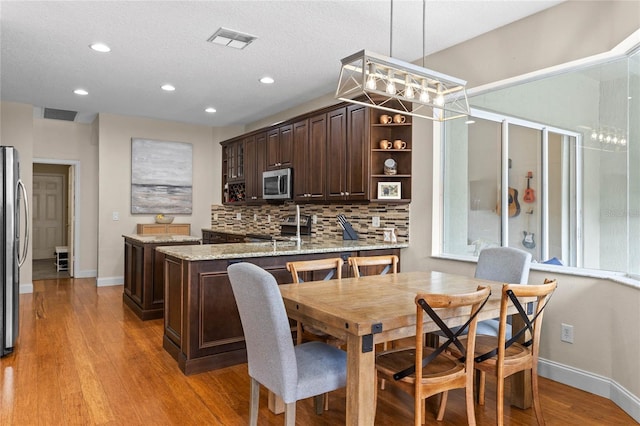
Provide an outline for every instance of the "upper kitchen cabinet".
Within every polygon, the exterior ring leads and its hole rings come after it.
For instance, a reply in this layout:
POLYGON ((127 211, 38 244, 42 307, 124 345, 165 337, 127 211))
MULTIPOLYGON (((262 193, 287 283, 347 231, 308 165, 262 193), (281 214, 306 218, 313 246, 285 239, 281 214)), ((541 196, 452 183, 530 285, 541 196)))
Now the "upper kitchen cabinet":
POLYGON ((327 113, 327 156, 332 159, 327 162, 327 200, 363 201, 369 199, 369 161, 370 157, 369 140, 369 117, 367 108, 359 105, 350 105, 327 113))
POLYGON ((391 114, 382 110, 370 109, 371 175, 370 201, 407 203, 411 201, 412 159, 412 124, 410 115, 398 114, 391 114), (387 182, 400 183, 400 193, 397 199, 386 196, 380 200, 379 185, 387 182))
POLYGON ((226 144, 223 148, 223 157, 226 162, 227 178, 228 182, 240 181, 244 180, 244 139, 237 139, 226 144))
POLYGON ((267 169, 275 169, 291 167, 292 163, 293 147, 293 124, 286 124, 272 129, 267 132, 267 169))
POLYGON ((327 114, 322 114, 293 123, 293 147, 294 199, 299 202, 325 200, 327 137, 327 114))
POLYGON ((266 149, 267 145, 266 140, 267 137, 265 132, 245 138, 245 159, 246 163, 245 174, 246 203, 260 203, 263 201, 262 174, 266 169, 266 149))
POLYGON ((224 199, 224 203, 235 203, 245 201, 245 178, 244 174, 245 168, 245 141, 242 137, 228 141, 222 143, 222 180, 224 199))

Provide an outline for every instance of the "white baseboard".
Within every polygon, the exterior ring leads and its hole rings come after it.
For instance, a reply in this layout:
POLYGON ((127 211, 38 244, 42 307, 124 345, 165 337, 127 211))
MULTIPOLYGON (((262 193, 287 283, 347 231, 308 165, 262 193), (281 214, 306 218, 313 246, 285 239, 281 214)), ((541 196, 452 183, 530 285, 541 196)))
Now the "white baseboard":
POLYGON ((640 398, 630 392, 618 383, 612 379, 582 370, 548 360, 540 358, 538 365, 538 374, 543 377, 598 395, 606 398, 612 401, 633 418, 636 422, 640 423, 640 398))
POLYGON ((76 278, 92 278, 97 277, 97 270, 87 270, 85 271, 80 271, 73 277, 76 278))
POLYGON ((124 276, 119 276, 121 277, 113 277, 97 278, 97 287, 123 285, 124 281, 124 276))
POLYGON ((33 283, 21 283, 19 289, 19 294, 28 294, 33 293, 33 283))

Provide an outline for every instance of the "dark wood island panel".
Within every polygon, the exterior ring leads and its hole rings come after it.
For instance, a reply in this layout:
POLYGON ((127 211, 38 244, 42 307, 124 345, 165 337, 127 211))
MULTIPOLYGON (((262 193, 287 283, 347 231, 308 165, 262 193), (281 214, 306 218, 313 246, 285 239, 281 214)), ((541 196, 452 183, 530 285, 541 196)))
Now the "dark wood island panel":
MULTIPOLYGON (((292 283, 291 275, 286 269, 286 263, 290 261, 326 258, 340 256, 346 260, 350 256, 362 256, 384 254, 393 254, 400 255, 400 248, 389 249, 274 256, 228 259, 197 260, 186 260, 165 252, 165 281, 164 326, 163 348, 176 359, 181 370, 187 375, 212 370, 246 362, 246 353, 243 332, 235 301, 226 271, 229 264, 244 261, 253 263, 272 273, 279 284, 292 283)), ((344 276, 350 276, 349 268, 345 266, 344 276)))
POLYGON ((164 255, 156 251, 157 247, 164 246, 189 245, 200 244, 200 238, 185 236, 174 236, 168 235, 125 235, 124 254, 125 264, 123 302, 142 320, 158 319, 163 317, 164 295, 164 255))

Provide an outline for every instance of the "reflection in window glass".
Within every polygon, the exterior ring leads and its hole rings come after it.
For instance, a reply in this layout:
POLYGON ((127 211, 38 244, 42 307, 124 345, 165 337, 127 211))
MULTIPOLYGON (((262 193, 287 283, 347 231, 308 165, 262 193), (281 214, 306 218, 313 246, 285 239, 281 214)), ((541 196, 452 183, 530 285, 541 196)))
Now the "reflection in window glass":
POLYGON ((482 247, 493 245, 506 245, 529 250, 538 262, 557 257, 566 266, 625 272, 640 276, 640 51, 627 57, 472 96, 469 102, 479 116, 504 117, 508 131, 506 137, 511 168, 507 170, 500 158, 502 136, 500 119, 485 120, 477 118, 474 125, 466 125, 462 119, 444 124, 443 153, 444 178, 443 233, 442 253, 476 255, 482 247), (509 193, 520 205, 519 215, 509 212, 503 226, 498 212, 501 177, 508 173, 509 193), (528 184, 536 198, 529 202, 524 200, 528 184), (502 236, 502 225, 508 233, 502 236))
POLYGON ((445 253, 464 255, 477 255, 482 248, 501 245, 500 217, 497 211, 500 178, 501 128, 500 123, 475 118, 475 123, 467 125, 463 120, 455 120, 447 122, 445 132, 450 136, 444 146, 444 194, 443 237, 445 253))

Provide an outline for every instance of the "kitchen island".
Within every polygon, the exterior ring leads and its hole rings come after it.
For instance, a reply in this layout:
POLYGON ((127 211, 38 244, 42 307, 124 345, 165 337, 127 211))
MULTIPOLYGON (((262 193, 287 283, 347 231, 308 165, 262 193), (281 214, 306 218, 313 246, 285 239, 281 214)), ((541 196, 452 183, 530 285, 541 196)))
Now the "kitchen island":
POLYGON ((124 251, 125 265, 123 302, 142 320, 162 318, 164 311, 164 255, 160 255, 156 252, 156 248, 162 246, 193 245, 200 245, 200 238, 188 235, 166 234, 145 235, 139 234, 123 235, 125 242, 124 251))
MULTIPOLYGON (((243 332, 235 301, 227 275, 228 264, 246 261, 256 264, 273 274, 279 284, 292 283, 291 275, 286 269, 286 262, 336 257, 342 257, 345 261, 350 256, 368 256, 388 254, 400 255, 400 249, 408 247, 407 243, 386 243, 361 240, 349 241, 330 239, 303 238, 303 243, 298 246, 294 241, 280 241, 261 243, 243 243, 191 246, 158 247, 156 251, 164 255, 164 326, 163 347, 176 359, 181 370, 187 375, 246 362, 246 352, 243 332)), ((342 276, 351 276, 346 264, 342 276)))

